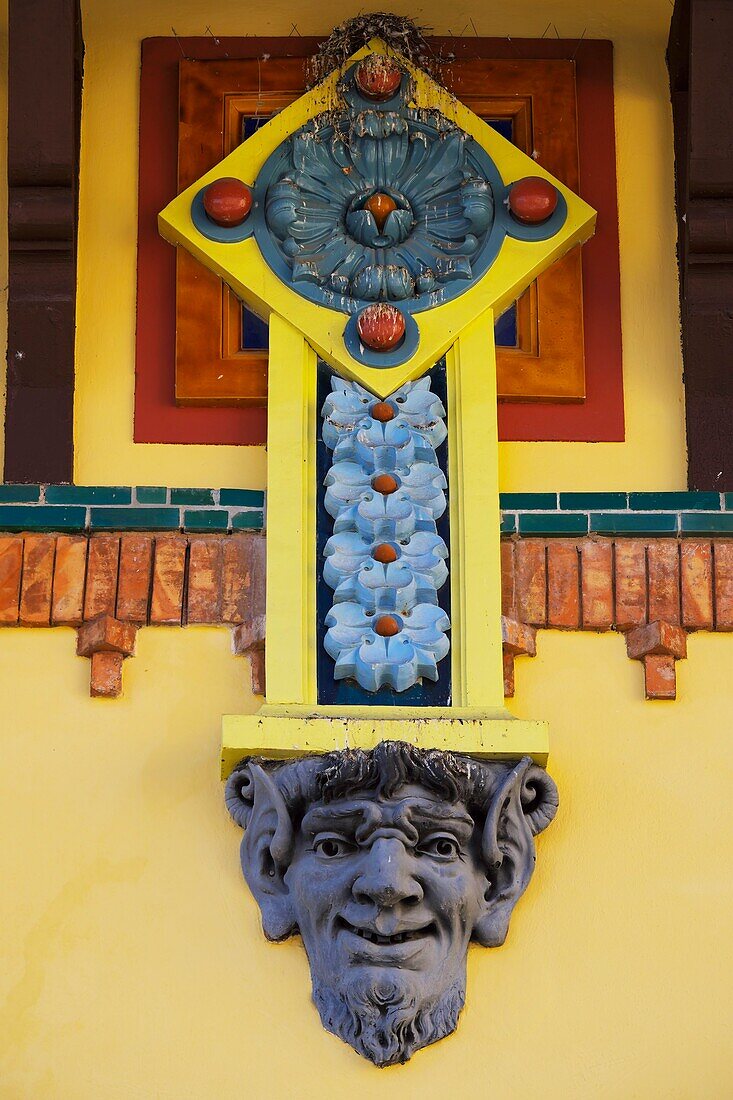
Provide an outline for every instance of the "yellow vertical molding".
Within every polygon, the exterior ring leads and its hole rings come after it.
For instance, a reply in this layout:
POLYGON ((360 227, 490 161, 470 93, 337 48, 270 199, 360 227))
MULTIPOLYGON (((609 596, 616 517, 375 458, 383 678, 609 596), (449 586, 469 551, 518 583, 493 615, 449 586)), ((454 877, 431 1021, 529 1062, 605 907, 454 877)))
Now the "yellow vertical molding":
POLYGON ((454 706, 504 709, 502 657, 500 535, 496 372, 492 310, 488 310, 466 328, 447 354, 448 421, 449 425, 448 452, 450 487, 450 552, 452 643, 452 701, 454 706))
POLYGON ((267 629, 266 662, 267 702, 313 704, 317 701, 316 674, 315 601, 316 575, 316 484, 315 461, 316 411, 316 354, 301 335, 289 322, 274 313, 270 320, 268 403, 267 583, 266 603, 267 629))

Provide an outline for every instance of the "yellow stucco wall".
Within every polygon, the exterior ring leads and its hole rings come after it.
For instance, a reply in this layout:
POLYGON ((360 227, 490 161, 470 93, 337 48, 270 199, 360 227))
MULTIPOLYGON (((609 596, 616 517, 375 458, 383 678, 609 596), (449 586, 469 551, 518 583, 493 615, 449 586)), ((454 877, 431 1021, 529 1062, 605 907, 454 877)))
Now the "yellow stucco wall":
MULTIPOLYGON (((668 0, 606 0, 588 5, 584 0, 563 0, 549 8, 544 0, 488 6, 478 0, 449 6, 430 0, 419 7, 402 2, 391 7, 431 24, 437 33, 472 33, 471 19, 480 35, 541 36, 551 18, 561 35, 612 38, 616 49, 616 100, 627 443, 623 444, 507 444, 502 449, 503 490, 609 489, 671 489, 684 487, 686 469, 678 325, 671 122, 664 52, 671 9, 668 0)), ((338 0, 293 5, 284 1, 246 7, 234 0, 125 0, 86 0, 83 6, 86 53, 82 147, 76 407, 76 480, 82 483, 264 486, 267 475, 263 448, 133 445, 131 435, 134 371, 135 268, 139 40, 149 35, 203 35, 208 25, 216 35, 289 34, 294 19, 301 34, 324 34, 338 21, 364 7, 347 8, 338 0)))
POLYGON ((516 714, 549 718, 553 737, 551 765, 562 799, 558 818, 539 840, 537 872, 515 913, 505 948, 470 950, 468 1003, 456 1034, 396 1069, 378 1071, 323 1031, 309 999, 308 967, 299 941, 268 945, 238 867, 239 831, 225 814, 216 770, 220 712, 250 707, 245 660, 231 656, 227 631, 213 628, 142 630, 137 657, 125 663, 125 699, 114 702, 86 698, 89 662, 74 656, 74 635, 69 631, 0 631, 0 698, 6 701, 0 786, 0 952, 0 1096, 5 1100, 261 1100, 403 1100, 460 1097, 566 1100, 725 1100, 733 1091, 731 1060, 733 897, 730 839, 733 823, 729 716, 733 707, 729 637, 693 636, 688 661, 678 664, 680 699, 675 704, 643 702, 640 664, 627 661, 622 637, 542 633, 537 658, 518 661, 516 714))
MULTIPOLYGON (((557 821, 540 839, 537 873, 516 912, 506 947, 470 954, 468 1003, 456 1035, 393 1070, 377 1071, 323 1031, 311 1002, 306 961, 299 943, 267 945, 238 867, 239 832, 224 812, 217 767, 221 713, 254 710, 245 659, 232 657, 228 631, 211 628, 141 630, 137 657, 125 663, 125 695, 119 702, 88 699, 89 661, 74 656, 75 634, 66 630, 0 630, 2 761, 0 779, 0 1097, 4 1100, 227 1100, 242 1096, 280 1100, 396 1100, 458 1096, 561 1100, 723 1100, 733 1093, 729 1033, 733 931, 729 722, 733 701, 728 636, 694 636, 678 669, 678 702, 644 703, 641 665, 627 661, 621 637, 542 633, 537 659, 517 661, 516 715, 550 720, 552 770, 563 800, 557 821)), ((676 319, 671 133, 663 52, 671 9, 667 0, 608 0, 589 9, 579 0, 487 7, 476 0, 447 8, 432 0, 418 10, 395 4, 443 32, 462 32, 472 18, 480 35, 540 36, 551 19, 563 36, 611 37, 616 45, 616 88, 627 440, 623 445, 510 444, 502 447, 503 489, 679 489, 685 482, 683 403, 676 319)), ((350 12, 334 0, 294 7, 279 0, 255 10, 229 0, 85 0, 87 50, 81 191, 76 480, 89 483, 264 486, 263 449, 133 446, 131 439, 134 334, 138 39, 176 29, 181 34, 287 34, 294 17, 302 33, 323 33, 350 12)))

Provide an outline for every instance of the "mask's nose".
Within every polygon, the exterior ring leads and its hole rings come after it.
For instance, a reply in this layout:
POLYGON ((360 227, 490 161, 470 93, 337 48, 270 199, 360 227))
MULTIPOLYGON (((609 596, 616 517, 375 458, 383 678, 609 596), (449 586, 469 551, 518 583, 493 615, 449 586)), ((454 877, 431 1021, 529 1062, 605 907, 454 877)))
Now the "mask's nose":
POLYGON ((352 892, 355 899, 361 903, 374 903, 380 907, 392 907, 400 903, 411 905, 419 903, 424 897, 422 886, 413 874, 413 859, 400 839, 393 837, 383 837, 375 840, 366 856, 362 871, 354 883, 352 892))

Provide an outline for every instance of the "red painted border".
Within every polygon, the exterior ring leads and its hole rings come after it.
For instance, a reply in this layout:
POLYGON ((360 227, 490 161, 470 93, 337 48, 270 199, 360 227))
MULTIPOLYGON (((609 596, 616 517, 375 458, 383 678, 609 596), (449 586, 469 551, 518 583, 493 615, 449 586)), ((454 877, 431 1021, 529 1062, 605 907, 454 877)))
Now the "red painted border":
MULTIPOLYGON (((157 213, 176 195, 177 177, 178 63, 183 53, 188 59, 215 59, 272 56, 308 57, 318 48, 317 38, 266 39, 197 37, 184 39, 154 38, 143 41, 140 107, 140 146, 137 327, 136 344, 135 441, 198 444, 263 444, 266 440, 266 409, 177 407, 174 400, 175 304, 175 252, 157 233, 157 213)), ((462 58, 576 58, 581 195, 599 212, 596 234, 583 250, 583 278, 587 397, 582 404, 501 402, 498 409, 501 440, 623 441, 624 434, 612 43, 604 41, 474 39, 433 39, 437 51, 462 58)))

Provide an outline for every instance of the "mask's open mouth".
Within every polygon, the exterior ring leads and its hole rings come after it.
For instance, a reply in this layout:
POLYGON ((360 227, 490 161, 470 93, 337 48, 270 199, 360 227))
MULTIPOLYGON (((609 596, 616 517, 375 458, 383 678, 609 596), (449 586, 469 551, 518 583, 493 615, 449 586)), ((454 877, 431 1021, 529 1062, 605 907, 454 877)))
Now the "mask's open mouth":
POLYGON ((434 934, 436 930, 432 922, 422 928, 400 931, 390 935, 382 935, 371 929, 356 927, 342 917, 337 917, 337 924, 338 928, 346 930, 375 945, 390 946, 399 945, 421 939, 434 934))

